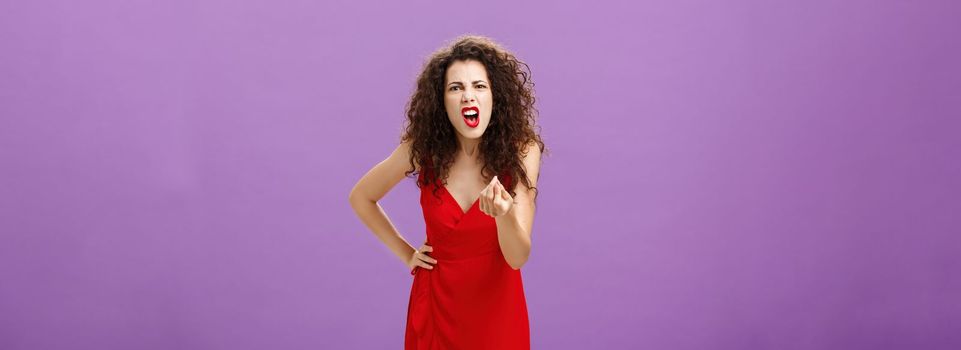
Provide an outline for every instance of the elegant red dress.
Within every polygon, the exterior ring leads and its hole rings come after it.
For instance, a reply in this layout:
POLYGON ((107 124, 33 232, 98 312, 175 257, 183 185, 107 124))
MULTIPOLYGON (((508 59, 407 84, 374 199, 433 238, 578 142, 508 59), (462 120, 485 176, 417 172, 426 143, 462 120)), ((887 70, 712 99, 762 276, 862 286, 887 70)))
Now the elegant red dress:
MULTIPOLYGON (((427 254, 438 261, 432 269, 415 267, 408 309, 404 350, 451 349, 530 349, 529 323, 520 270, 515 270, 508 265, 499 246, 495 219, 480 210, 477 199, 465 213, 443 184, 436 183, 421 187, 421 204, 425 219, 427 242, 434 250, 427 254), (433 190, 436 186, 439 198, 434 196, 433 190)), ((510 175, 500 175, 501 182, 509 188, 510 175)))

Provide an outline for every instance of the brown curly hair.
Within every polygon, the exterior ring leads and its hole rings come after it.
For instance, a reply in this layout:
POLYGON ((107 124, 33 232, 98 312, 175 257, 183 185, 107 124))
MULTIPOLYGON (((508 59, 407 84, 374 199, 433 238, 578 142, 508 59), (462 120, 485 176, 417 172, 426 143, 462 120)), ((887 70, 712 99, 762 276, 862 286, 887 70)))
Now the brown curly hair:
MULTIPOLYGON (((531 183, 522 161, 525 154, 521 154, 528 145, 536 144, 543 154, 545 145, 539 134, 535 132, 537 112, 534 106, 535 99, 529 66, 489 38, 476 35, 463 35, 454 39, 451 44, 434 52, 426 62, 416 81, 416 88, 406 106, 406 126, 400 142, 411 142, 410 168, 404 175, 412 178, 418 165, 424 174, 417 183, 418 188, 441 180, 445 184, 458 147, 455 129, 447 117, 444 102, 444 83, 447 70, 454 61, 474 60, 482 63, 488 74, 493 95, 493 106, 490 122, 478 145, 483 166, 480 173, 488 183, 494 175, 509 175, 511 180, 502 182, 512 196, 516 196, 517 179, 522 179, 527 187, 533 190, 536 201, 537 190, 531 183)), ((432 194, 438 197, 436 185, 432 194)))

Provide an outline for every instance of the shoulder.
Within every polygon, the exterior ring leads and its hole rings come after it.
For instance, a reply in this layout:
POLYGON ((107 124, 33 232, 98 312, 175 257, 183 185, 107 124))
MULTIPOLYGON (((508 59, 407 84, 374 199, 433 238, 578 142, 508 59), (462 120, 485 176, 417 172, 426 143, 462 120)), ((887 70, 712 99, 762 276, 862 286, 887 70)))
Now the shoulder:
POLYGON ((541 145, 537 142, 530 142, 523 147, 520 154, 522 163, 527 173, 528 178, 532 184, 535 184, 539 176, 539 172, 541 163, 542 152, 541 145))
POLYGON ((542 151, 541 146, 538 142, 532 141, 523 146, 521 150, 521 158, 526 161, 529 159, 533 161, 540 161, 542 151))
MULTIPOLYGON (((396 162, 404 162, 409 168, 411 164, 412 148, 412 141, 409 140, 405 141, 401 141, 395 149, 392 155, 392 158, 396 158, 396 162)), ((413 163, 414 171, 420 171, 420 166, 419 162, 414 161, 413 163)))
POLYGON ((522 147, 520 157, 521 155, 521 160, 525 167, 532 168, 530 167, 539 168, 541 160, 542 152, 541 145, 536 142, 531 142, 522 147))

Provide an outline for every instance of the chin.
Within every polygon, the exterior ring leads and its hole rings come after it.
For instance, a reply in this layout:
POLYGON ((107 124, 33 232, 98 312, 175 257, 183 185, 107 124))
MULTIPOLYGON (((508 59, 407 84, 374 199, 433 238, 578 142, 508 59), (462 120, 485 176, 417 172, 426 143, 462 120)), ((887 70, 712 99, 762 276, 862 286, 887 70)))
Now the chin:
MULTIPOLYGON (((483 119, 480 124, 475 128, 471 128, 463 124, 459 125, 455 125, 454 128, 459 135, 464 138, 472 140, 476 139, 480 139, 486 131, 489 121, 483 119)), ((459 123, 463 123, 463 121, 458 121, 459 123)))
POLYGON ((475 129, 465 132, 461 132, 461 136, 462 136, 468 139, 478 139, 482 137, 484 133, 484 130, 480 130, 475 129))

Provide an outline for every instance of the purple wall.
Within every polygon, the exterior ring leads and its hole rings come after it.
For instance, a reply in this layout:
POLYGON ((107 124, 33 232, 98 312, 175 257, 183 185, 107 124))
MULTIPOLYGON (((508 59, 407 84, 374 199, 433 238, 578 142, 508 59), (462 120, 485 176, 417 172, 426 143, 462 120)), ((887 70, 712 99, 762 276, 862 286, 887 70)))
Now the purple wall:
MULTIPOLYGON (((344 1, 3 1, 0 10, 0 349, 400 349, 411 280, 405 266, 360 223, 346 201, 351 186, 372 166, 386 157, 399 140, 404 106, 425 56, 460 33, 486 34, 505 45, 532 66, 544 139, 552 153, 544 159, 532 256, 523 270, 534 349, 961 349, 961 104, 961 8, 956 1, 899 2, 891 1, 667 1, 639 4, 394 1, 371 5, 344 1)), ((400 183, 381 203, 411 244, 424 243, 423 220, 412 179, 400 183)))

